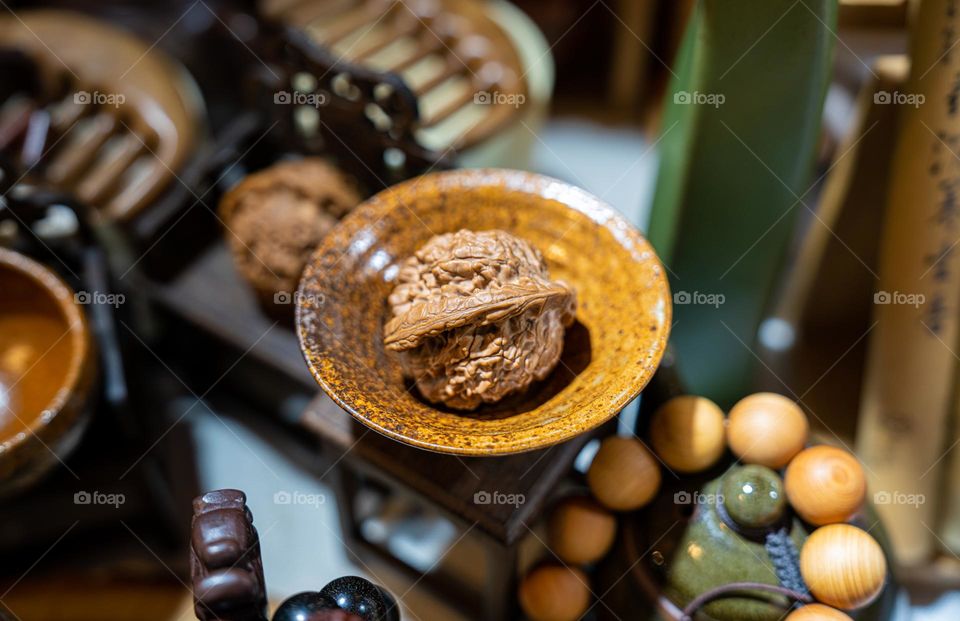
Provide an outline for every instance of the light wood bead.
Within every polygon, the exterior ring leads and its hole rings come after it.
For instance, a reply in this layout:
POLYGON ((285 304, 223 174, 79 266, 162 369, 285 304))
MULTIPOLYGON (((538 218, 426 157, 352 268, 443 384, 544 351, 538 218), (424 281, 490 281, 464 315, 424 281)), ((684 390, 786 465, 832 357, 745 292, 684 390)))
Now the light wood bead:
POLYGON ((632 511, 645 505, 653 499, 659 489, 661 481, 660 465, 655 456, 637 438, 612 436, 604 439, 587 473, 587 479, 591 492, 600 503, 613 511, 632 511))
POLYGON ((775 393, 757 393, 741 399, 730 411, 727 421, 727 441, 732 452, 744 463, 762 465, 777 470, 782 468, 803 449, 810 431, 806 415, 793 400, 775 393))
POLYGON ((589 564, 598 561, 609 551, 615 539, 617 528, 616 517, 592 499, 585 496, 575 496, 563 500, 554 508, 548 523, 548 544, 552 551, 565 563, 576 564, 589 564))
POLYGON ((587 576, 580 569, 564 567, 559 565, 543 565, 530 572, 523 580, 519 588, 519 601, 524 612, 531 621, 574 621, 580 618, 589 607, 590 595, 587 576))
POLYGON ((880 546, 874 538, 863 530, 848 524, 832 524, 818 529, 811 534, 803 545, 800 552, 800 567, 802 576, 814 597, 824 604, 846 610, 853 610, 871 603, 879 594, 883 587, 887 571, 886 559, 880 546))
POLYGON ((676 397, 666 402, 655 412, 651 425, 651 439, 655 452, 671 469, 683 473, 695 473, 705 470, 715 464, 722 456, 726 447, 723 411, 713 402, 703 397, 687 395, 676 397))
POLYGON ((841 611, 822 604, 818 604, 814 603, 803 606, 793 611, 786 617, 785 621, 852 621, 851 617, 841 611))
POLYGON ((800 452, 788 465, 784 479, 784 486, 789 502, 799 516, 811 524, 819 526, 847 521, 857 512, 864 502, 866 491, 866 479, 861 465, 855 457, 843 449, 825 445, 812 447, 800 452))

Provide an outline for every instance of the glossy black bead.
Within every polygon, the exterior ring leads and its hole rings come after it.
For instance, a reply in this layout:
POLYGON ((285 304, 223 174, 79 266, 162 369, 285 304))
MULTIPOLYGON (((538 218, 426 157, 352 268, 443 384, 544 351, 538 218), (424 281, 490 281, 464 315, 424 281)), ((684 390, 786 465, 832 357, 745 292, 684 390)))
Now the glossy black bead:
POLYGON ((316 621, 320 619, 320 612, 338 609, 335 601, 319 592, 303 592, 292 596, 283 602, 273 616, 273 621, 316 621))
POLYGON ((396 609, 390 610, 390 605, 384 596, 384 592, 378 586, 363 578, 355 576, 347 576, 333 580, 322 589, 321 593, 331 599, 342 609, 357 615, 366 621, 393 621, 396 617, 391 615, 396 609))
POLYGON ((391 593, 382 587, 380 587, 380 592, 387 609, 387 615, 384 621, 401 621, 400 612, 400 607, 391 593))

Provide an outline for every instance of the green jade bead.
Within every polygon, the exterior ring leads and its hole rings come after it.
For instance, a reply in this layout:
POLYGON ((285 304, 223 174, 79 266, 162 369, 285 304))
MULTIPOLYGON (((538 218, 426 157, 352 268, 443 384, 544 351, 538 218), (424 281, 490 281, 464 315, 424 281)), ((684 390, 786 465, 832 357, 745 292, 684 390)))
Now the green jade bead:
POLYGON ((748 465, 737 468, 733 468, 724 475, 721 489, 727 514, 738 524, 746 528, 762 528, 772 525, 782 519, 787 505, 787 501, 781 477, 774 471, 764 466, 756 465, 748 465))

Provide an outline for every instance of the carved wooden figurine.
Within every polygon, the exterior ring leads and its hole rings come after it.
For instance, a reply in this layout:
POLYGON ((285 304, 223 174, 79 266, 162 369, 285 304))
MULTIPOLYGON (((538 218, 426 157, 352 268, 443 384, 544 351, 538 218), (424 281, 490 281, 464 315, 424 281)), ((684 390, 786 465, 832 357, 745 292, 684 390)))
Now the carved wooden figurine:
MULTIPOLYGON (((259 539, 243 491, 226 489, 209 492, 194 500, 194 511, 191 540, 191 571, 196 616, 202 621, 267 621, 267 601, 259 539)), ((399 606, 393 597, 384 589, 360 577, 346 576, 332 581, 318 591, 299 593, 285 600, 273 614, 272 621, 400 621, 399 606)))
POLYGON ((196 616, 202 621, 266 621, 266 594, 258 536, 243 491, 225 489, 209 492, 194 500, 191 543, 191 571, 196 616))

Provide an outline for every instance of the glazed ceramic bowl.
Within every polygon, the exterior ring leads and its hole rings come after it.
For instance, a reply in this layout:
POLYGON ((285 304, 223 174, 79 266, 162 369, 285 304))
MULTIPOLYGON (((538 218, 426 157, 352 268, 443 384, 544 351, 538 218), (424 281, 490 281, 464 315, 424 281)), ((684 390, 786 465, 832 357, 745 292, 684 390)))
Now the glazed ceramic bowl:
POLYGON ((480 456, 508 454, 546 447, 572 438, 609 420, 642 391, 658 365, 668 338, 671 314, 670 296, 663 268, 648 242, 617 212, 597 198, 564 182, 526 172, 492 169, 438 172, 395 185, 358 206, 325 238, 303 273, 297 300, 297 331, 309 368, 323 389, 341 406, 363 424, 401 442, 438 452, 480 456), (525 392, 467 413, 450 410, 423 401, 414 385, 404 379, 398 359, 383 346, 383 326, 388 317, 387 297, 394 287, 400 264, 435 235, 464 229, 507 231, 532 243, 544 254, 552 279, 562 279, 577 289, 577 322, 567 330, 561 362, 548 378, 529 387, 525 392))
POLYGON ((30 484, 62 460, 78 443, 89 414, 87 407, 95 374, 91 335, 83 312, 76 302, 74 293, 58 276, 42 265, 18 253, 0 248, 0 391, 0 494, 11 493, 30 484))

